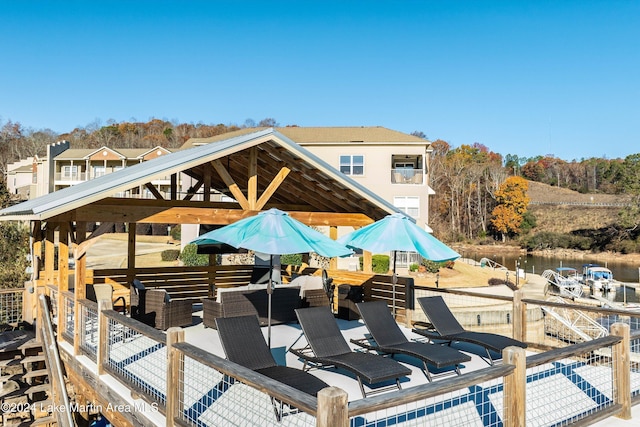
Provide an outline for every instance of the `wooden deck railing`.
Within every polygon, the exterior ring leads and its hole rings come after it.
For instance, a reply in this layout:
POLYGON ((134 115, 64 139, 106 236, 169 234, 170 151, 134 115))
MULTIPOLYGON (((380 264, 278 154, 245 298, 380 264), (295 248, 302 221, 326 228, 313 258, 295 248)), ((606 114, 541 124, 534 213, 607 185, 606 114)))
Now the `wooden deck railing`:
MULTIPOLYGON (((487 416, 500 418, 504 426, 514 426, 537 420, 526 419, 525 414, 549 418, 548 402, 537 395, 531 377, 551 377, 558 372, 581 371, 580 375, 596 375, 595 381, 610 387, 604 394, 593 408, 580 408, 570 421, 586 423, 612 416, 629 418, 631 404, 637 403, 640 385, 633 383, 632 376, 637 376, 639 361, 634 361, 630 353, 640 347, 640 332, 629 333, 629 324, 617 322, 611 326, 611 335, 582 343, 571 344, 524 358, 524 350, 512 348, 506 350, 502 364, 427 384, 347 403, 344 391, 334 387, 323 390, 317 399, 299 392, 184 342, 184 334, 179 328, 172 328, 165 334, 111 310, 109 302, 100 302, 97 306, 87 301, 80 301, 81 328, 72 336, 82 342, 63 357, 70 378, 94 389, 89 398, 118 400, 113 389, 105 389, 105 383, 98 380, 98 375, 110 374, 148 405, 164 414, 166 425, 192 426, 215 422, 223 410, 231 417, 256 416, 245 413, 250 407, 263 412, 258 416, 273 417, 273 402, 300 410, 298 425, 330 426, 366 423, 367 416, 384 410, 402 417, 415 416, 415 409, 435 400, 446 406, 461 403, 460 392, 490 386, 502 400, 493 402, 497 412, 487 416), (94 369, 81 366, 77 358, 78 354, 86 354, 95 361, 94 369), (216 411, 206 411, 210 405, 216 405, 216 411), (216 400, 224 395, 225 405, 216 400)), ((468 298, 494 299, 500 305, 513 304, 511 319, 520 307, 549 304, 543 301, 487 295, 473 292, 448 290, 442 293, 468 298)), ((158 425, 157 419, 143 417, 139 414, 110 413, 104 415, 134 425, 158 425)), ((629 315, 625 312, 589 308, 590 312, 609 315, 613 312, 629 315)), ((64 308, 68 304, 60 304, 57 319, 65 319, 64 308)), ((62 302, 69 298, 65 291, 62 302)))

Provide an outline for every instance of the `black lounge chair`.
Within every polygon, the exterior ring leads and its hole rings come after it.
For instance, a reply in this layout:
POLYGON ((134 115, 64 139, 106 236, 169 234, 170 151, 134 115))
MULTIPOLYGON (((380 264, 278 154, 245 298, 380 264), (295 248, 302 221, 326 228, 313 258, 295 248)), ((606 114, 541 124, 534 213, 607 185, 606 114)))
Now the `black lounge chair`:
MULTIPOLYGON (((227 359, 231 361, 315 397, 319 391, 330 386, 323 381, 310 373, 299 369, 278 365, 264 339, 257 316, 256 315, 243 316, 215 319, 218 333, 227 359)), ((276 418, 280 421, 283 415, 283 404, 272 399, 276 418)))
POLYGON ((488 360, 485 360, 491 365, 495 362, 490 352, 501 353, 506 347, 515 346, 523 348, 527 347, 526 343, 501 335, 491 333, 467 331, 458 321, 450 310, 441 296, 417 298, 419 303, 434 329, 413 328, 413 331, 430 339, 448 341, 449 345, 455 341, 472 343, 480 346, 484 348, 487 354, 488 360))
POLYGON ((411 374, 411 370, 394 360, 369 353, 352 351, 349 345, 342 335, 333 315, 328 307, 312 307, 303 309, 296 309, 296 314, 308 344, 304 349, 290 349, 291 352, 304 360, 304 369, 308 370, 311 366, 324 367, 334 366, 352 372, 357 378, 363 397, 368 397, 363 385, 363 381, 370 385, 381 383, 391 380, 395 380, 395 385, 380 388, 369 394, 384 391, 394 386, 401 390, 400 378, 411 374))
POLYGON ((423 364, 423 371, 428 380, 433 381, 427 365, 432 365, 439 369, 451 366, 455 366, 455 371, 459 376, 461 363, 470 361, 471 357, 452 348, 423 342, 410 341, 403 333, 391 314, 386 302, 382 301, 358 303, 356 305, 374 342, 366 338, 359 340, 351 340, 352 342, 365 348, 389 354, 404 354, 419 359, 423 364))

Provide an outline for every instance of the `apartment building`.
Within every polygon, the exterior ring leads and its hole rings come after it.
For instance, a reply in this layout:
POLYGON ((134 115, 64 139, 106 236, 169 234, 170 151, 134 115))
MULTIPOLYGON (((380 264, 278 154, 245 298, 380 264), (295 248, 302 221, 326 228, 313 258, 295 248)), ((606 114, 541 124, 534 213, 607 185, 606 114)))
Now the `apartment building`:
MULTIPOLYGON (((429 196, 435 192, 429 187, 429 164, 430 142, 422 138, 382 127, 283 127, 274 129, 311 152, 318 157, 415 219, 418 225, 429 231, 429 196)), ((186 148, 225 140, 230 138, 259 130, 253 127, 208 138, 191 138, 180 148, 186 148)), ((398 253, 398 267, 407 267, 409 263, 421 261, 417 254, 398 253)), ((352 230, 345 226, 346 230, 339 230, 339 236, 352 230)), ((183 185, 188 183, 188 180, 183 180, 183 185)))
MULTIPOLYGON (((61 141, 47 146, 47 154, 43 157, 32 157, 7 165, 7 187, 11 194, 18 195, 23 199, 30 199, 114 172, 129 166, 153 159, 172 152, 165 148, 158 146, 151 149, 119 149, 104 147, 97 149, 71 149, 68 141, 61 141)), ((136 187, 113 196, 124 197, 154 198, 154 190, 147 187, 136 187)), ((170 192, 170 177, 151 182, 152 186, 165 198, 170 192)))

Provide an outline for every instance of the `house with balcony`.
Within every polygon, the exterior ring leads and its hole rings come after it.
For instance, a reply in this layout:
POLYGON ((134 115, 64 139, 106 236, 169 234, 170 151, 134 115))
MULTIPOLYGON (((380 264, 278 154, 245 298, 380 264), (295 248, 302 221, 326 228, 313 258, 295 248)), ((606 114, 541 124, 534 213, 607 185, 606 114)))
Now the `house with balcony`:
MULTIPOLYGON (((158 146, 151 149, 118 149, 104 146, 98 149, 71 149, 69 141, 60 141, 47 146, 46 155, 30 157, 7 165, 6 183, 8 191, 19 199, 31 199, 115 172, 121 169, 137 164, 171 153, 167 148, 158 146)), ((171 176, 157 178, 152 182, 146 185, 125 190, 118 196, 123 197, 148 198, 169 197, 171 182, 171 176)))
MULTIPOLYGON (((151 149, 117 149, 104 146, 98 149, 68 149, 53 158, 53 178, 51 191, 55 191, 109 174, 133 165, 141 163, 170 153, 168 149, 158 146, 151 149)), ((121 197, 155 198, 155 190, 164 197, 170 192, 171 178, 167 176, 153 181, 152 185, 155 189, 150 188, 151 186, 140 186, 126 190, 121 197)))
MULTIPOLYGON (((430 144, 428 140, 383 127, 288 127, 276 128, 277 132, 303 147, 338 170, 416 220, 418 225, 429 231, 429 196, 435 193, 429 186, 429 164, 430 144)), ((208 138, 191 138, 181 148, 186 148, 220 141, 251 132, 256 132, 256 128, 249 128, 208 138)), ((418 254, 397 253, 398 267, 406 267, 411 263, 421 261, 418 254)), ((352 230, 349 226, 338 232, 343 235, 352 230)))

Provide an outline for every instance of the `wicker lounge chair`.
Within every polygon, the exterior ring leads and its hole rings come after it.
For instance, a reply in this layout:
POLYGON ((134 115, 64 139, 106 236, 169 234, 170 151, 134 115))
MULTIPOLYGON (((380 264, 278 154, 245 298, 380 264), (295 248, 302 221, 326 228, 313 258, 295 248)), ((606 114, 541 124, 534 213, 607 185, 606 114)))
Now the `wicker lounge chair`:
MULTIPOLYGON (((277 365, 260 329, 260 325, 257 316, 252 315, 215 319, 219 336, 227 359, 268 377, 281 382, 310 395, 317 396, 318 391, 330 386, 323 381, 308 372, 290 367, 277 365)), ((283 414, 283 403, 272 400, 276 417, 279 421, 283 414)))
POLYGON ((321 367, 334 366, 352 372, 358 380, 363 397, 367 396, 363 385, 363 381, 370 385, 395 380, 395 385, 381 388, 368 394, 384 391, 394 386, 401 390, 400 378, 411 374, 410 369, 393 360, 369 353, 357 352, 352 351, 347 342, 342 335, 330 308, 325 306, 300 309, 296 309, 296 314, 309 346, 302 349, 290 349, 291 352, 304 360, 304 370, 312 366, 321 367))
POLYGON ((458 321, 450 310, 441 296, 417 298, 419 303, 434 329, 413 328, 413 331, 430 339, 447 341, 450 344, 455 341, 472 343, 483 347, 486 351, 487 357, 486 361, 490 364, 495 363, 491 353, 501 353, 506 347, 513 346, 524 348, 528 347, 525 343, 505 336, 491 333, 467 331, 458 321))
POLYGON ((460 375, 460 363, 471 361, 471 357, 452 348, 436 345, 430 343, 410 341, 402 332, 391 314, 386 302, 382 301, 373 302, 357 303, 356 306, 361 315, 372 338, 374 343, 366 338, 359 340, 351 340, 356 344, 369 349, 389 354, 402 354, 418 358, 423 364, 423 371, 428 380, 432 380, 427 364, 437 368, 454 367, 456 373, 460 375))

